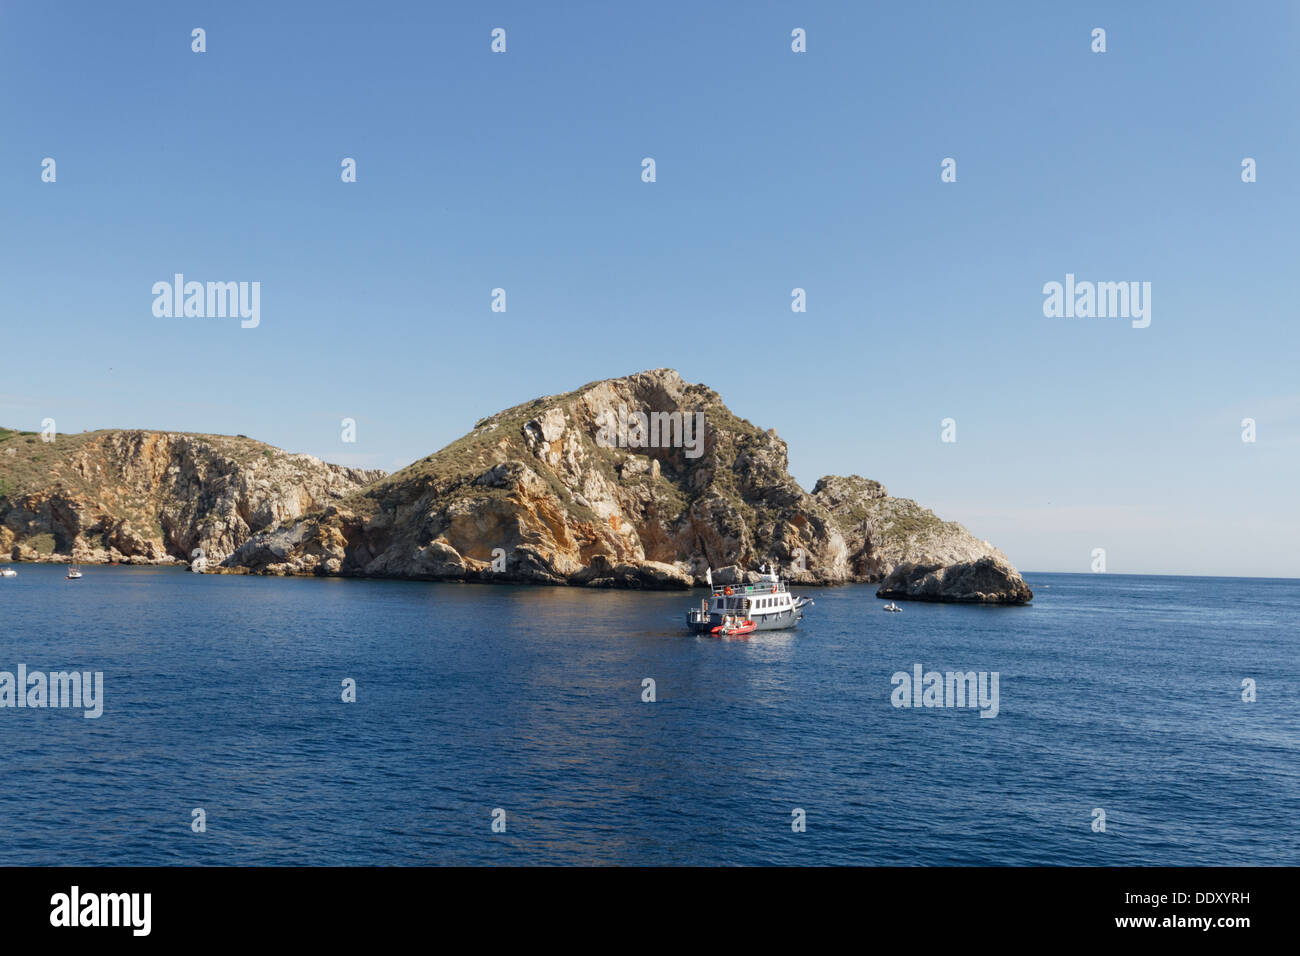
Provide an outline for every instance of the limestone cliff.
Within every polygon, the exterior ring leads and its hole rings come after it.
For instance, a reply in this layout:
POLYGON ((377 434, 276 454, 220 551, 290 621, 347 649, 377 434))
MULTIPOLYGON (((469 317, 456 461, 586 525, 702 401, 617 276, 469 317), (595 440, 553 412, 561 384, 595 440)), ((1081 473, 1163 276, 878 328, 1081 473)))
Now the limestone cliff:
POLYGON ((220 562, 257 531, 325 507, 384 474, 323 463, 312 456, 290 454, 247 438, 124 430, 58 435, 49 443, 36 434, 0 429, 0 560, 147 563, 187 562, 199 548, 208 562, 220 562))
POLYGON ((589 384, 573 392, 538 399, 478 421, 470 433, 438 452, 304 516, 298 511, 240 545, 219 570, 236 573, 313 574, 663 588, 703 584, 706 569, 714 568, 716 580, 742 577, 761 562, 778 562, 790 580, 810 584, 880 581, 900 567, 949 569, 954 590, 942 575, 913 595, 897 588, 890 596, 1022 604, 1033 596, 1002 552, 907 499, 890 498, 881 484, 857 477, 825 477, 807 494, 788 473, 786 442, 734 415, 710 388, 686 383, 673 370, 661 369, 589 384), (963 570, 979 566, 977 588, 963 570))

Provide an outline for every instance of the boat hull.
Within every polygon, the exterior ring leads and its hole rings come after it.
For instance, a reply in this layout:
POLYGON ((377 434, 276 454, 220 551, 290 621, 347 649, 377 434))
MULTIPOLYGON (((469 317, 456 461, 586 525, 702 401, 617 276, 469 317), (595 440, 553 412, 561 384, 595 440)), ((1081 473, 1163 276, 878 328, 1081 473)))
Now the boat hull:
MULTIPOLYGON (((755 624, 755 631, 776 630, 783 630, 797 627, 803 615, 803 608, 795 608, 767 614, 750 613, 749 617, 755 624)), ((721 624, 723 615, 719 614, 711 614, 706 617, 697 610, 693 609, 687 612, 687 626, 698 633, 711 633, 713 629, 721 624)))

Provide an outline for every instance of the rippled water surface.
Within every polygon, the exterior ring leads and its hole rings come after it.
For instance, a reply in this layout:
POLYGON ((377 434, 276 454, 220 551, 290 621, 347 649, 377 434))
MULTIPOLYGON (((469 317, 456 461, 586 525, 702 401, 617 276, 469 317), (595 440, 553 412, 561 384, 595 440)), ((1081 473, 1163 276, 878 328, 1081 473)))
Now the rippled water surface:
POLYGON ((367 581, 201 576, 174 570, 90 567, 81 582, 65 582, 63 568, 19 565, 19 578, 0 580, 0 671, 78 669, 104 672, 104 716, 88 721, 77 710, 0 708, 0 864, 1232 864, 1300 862, 1300 581, 1027 574, 1037 600, 1025 609, 906 604, 903 614, 883 614, 870 586, 804 590, 817 601, 801 628, 728 643, 685 633, 682 612, 699 595, 367 581), (920 663, 925 669, 998 671, 1000 714, 988 720, 969 709, 894 709, 890 676, 920 663), (191 809, 207 811, 207 833, 191 833, 191 809), (358 703, 339 700, 344 678, 357 680, 358 703), (1257 681, 1258 702, 1241 701, 1242 679, 1257 681), (791 832, 792 809, 806 810, 807 832, 791 832), (492 833, 492 809, 506 810, 507 832, 492 833), (642 680, 654 678, 658 701, 642 703, 642 680), (1106 810, 1106 833, 1092 832, 1093 808, 1106 810))

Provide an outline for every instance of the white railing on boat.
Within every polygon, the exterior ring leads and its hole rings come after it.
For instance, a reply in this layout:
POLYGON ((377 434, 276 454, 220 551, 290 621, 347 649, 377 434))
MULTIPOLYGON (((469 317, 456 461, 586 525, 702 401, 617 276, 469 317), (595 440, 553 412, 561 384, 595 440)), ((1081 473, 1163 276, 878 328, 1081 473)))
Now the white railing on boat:
POLYGON ((766 594, 776 593, 783 593, 788 592, 788 587, 783 581, 775 584, 769 583, 746 585, 712 585, 712 596, 744 596, 766 594))

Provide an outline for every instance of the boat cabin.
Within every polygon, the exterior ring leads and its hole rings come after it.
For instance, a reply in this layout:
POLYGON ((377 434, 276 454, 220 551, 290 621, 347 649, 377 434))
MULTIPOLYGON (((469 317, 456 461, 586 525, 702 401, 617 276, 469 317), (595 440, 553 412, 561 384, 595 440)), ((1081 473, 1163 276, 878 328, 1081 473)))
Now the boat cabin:
POLYGON ((761 624, 763 619, 776 618, 793 613, 795 600, 785 583, 781 582, 776 574, 761 574, 758 584, 714 585, 711 594, 704 607, 710 618, 720 621, 724 614, 737 614, 761 624))

